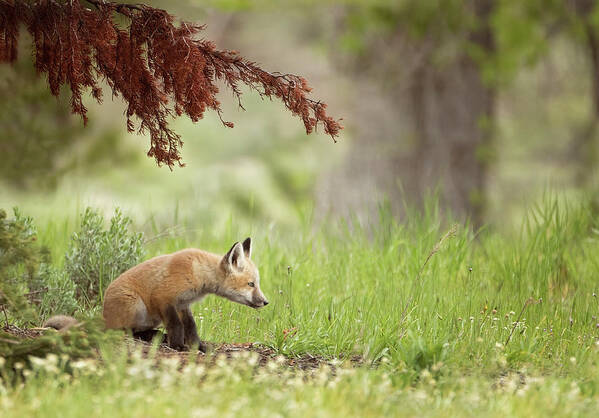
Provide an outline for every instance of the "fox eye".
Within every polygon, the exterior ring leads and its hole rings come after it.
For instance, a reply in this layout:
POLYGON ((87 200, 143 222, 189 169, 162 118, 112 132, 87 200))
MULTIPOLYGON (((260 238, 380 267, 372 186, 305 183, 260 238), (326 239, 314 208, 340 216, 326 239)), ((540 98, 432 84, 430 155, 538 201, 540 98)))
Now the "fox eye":
POLYGON ((248 282, 248 284, 250 287, 254 287, 255 286, 254 282, 248 282))

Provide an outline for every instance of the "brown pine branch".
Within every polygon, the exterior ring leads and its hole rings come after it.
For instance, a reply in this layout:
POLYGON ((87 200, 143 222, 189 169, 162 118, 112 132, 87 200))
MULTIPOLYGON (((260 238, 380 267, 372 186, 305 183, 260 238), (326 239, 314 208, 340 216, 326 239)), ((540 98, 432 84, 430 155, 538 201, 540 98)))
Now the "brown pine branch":
POLYGON ((225 126, 233 127, 233 123, 224 120, 217 96, 219 90, 215 83, 219 79, 232 91, 243 110, 241 84, 246 85, 264 98, 278 98, 291 113, 301 118, 309 135, 321 123, 325 132, 335 140, 342 128, 339 122, 326 114, 326 104, 307 97, 311 90, 304 78, 291 74, 270 73, 240 56, 235 51, 217 50, 211 41, 197 39, 204 26, 186 22, 175 24, 175 18, 166 11, 141 4, 122 4, 99 0, 86 0, 94 9, 83 7, 79 1, 38 0, 0 0, 0 62, 13 63, 17 57, 19 26, 24 25, 34 40, 35 66, 39 74, 46 74, 51 92, 56 96, 64 84, 71 88, 71 109, 87 122, 87 111, 82 98, 83 92, 90 89, 94 98, 101 103, 102 91, 99 85, 100 79, 106 81, 115 96, 121 96, 127 104, 127 127, 130 132, 150 133, 150 147, 147 155, 155 158, 158 164, 182 165, 179 150, 183 144, 180 137, 169 128, 168 119, 186 114, 194 123, 202 118, 207 109, 215 111, 225 126), (126 27, 120 27, 114 20, 115 13, 124 16, 130 21, 126 27), (136 128, 133 117, 139 122, 136 128))

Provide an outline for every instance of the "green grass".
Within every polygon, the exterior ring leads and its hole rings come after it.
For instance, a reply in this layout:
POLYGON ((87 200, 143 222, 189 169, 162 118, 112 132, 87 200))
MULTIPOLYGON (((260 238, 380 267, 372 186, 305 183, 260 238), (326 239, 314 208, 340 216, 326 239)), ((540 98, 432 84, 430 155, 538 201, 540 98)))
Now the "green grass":
MULTIPOLYGON (((211 296, 193 307, 201 338, 213 342, 261 342, 287 357, 307 353, 343 360, 356 354, 365 357, 364 366, 332 376, 326 369, 306 378, 278 368, 255 371, 246 361, 182 375, 171 369, 155 370, 149 378, 140 370, 153 369, 142 361, 125 364, 118 356, 96 372, 70 378, 59 372, 52 378, 40 370, 29 377, 23 385, 0 389, 0 415, 5 416, 79 416, 83 415, 176 416, 278 415, 283 416, 472 415, 505 416, 592 415, 599 405, 599 225, 587 203, 568 203, 548 198, 540 205, 530 210, 519 231, 498 232, 490 227, 477 232, 442 217, 434 204, 419 212, 410 211, 399 221, 382 208, 377 226, 363 229, 356 222, 324 224, 316 229, 307 225, 294 231, 231 221, 206 225, 197 219, 181 221, 181 227, 146 244, 148 257, 193 245, 223 254, 233 242, 251 234, 254 240, 254 258, 261 271, 261 287, 272 304, 259 311, 211 296)), ((39 225, 41 242, 51 245, 58 265, 76 221, 68 217, 39 225)), ((149 224, 139 220, 150 236, 155 233, 149 224)))
POLYGON ((599 403, 566 377, 537 377, 522 384, 519 374, 512 373, 492 381, 478 376, 453 376, 436 378, 423 374, 421 380, 410 387, 398 386, 393 380, 392 373, 365 369, 338 369, 334 376, 328 366, 309 373, 295 373, 273 362, 266 369, 257 369, 248 357, 219 364, 208 370, 202 366, 190 366, 178 371, 172 363, 157 367, 150 361, 140 359, 127 363, 118 360, 105 367, 79 361, 75 378, 60 372, 51 360, 39 365, 26 384, 0 397, 0 409, 5 417, 34 416, 54 417, 105 416, 153 417, 172 416, 239 416, 243 417, 268 416, 535 416, 593 415, 599 403))

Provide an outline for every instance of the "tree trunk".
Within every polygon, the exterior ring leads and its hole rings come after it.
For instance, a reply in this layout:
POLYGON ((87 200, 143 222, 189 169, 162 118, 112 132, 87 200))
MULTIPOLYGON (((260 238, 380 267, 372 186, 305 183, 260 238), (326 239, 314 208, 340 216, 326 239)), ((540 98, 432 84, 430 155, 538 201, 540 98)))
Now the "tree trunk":
MULTIPOLYGON (((480 65, 465 54, 456 58, 454 64, 441 68, 436 67, 427 60, 414 72, 410 95, 413 125, 418 138, 413 160, 413 179, 418 185, 417 190, 423 190, 436 184, 440 184, 442 201, 456 213, 469 215, 476 227, 483 223, 486 209, 486 193, 495 120, 496 90, 482 80, 480 65)), ((480 28, 469 36, 471 42, 489 54, 493 53, 495 44, 489 23, 493 0, 476 2, 476 13, 480 20, 480 28)))
MULTIPOLYGON (((482 79, 480 64, 462 51, 448 59, 444 56, 444 64, 439 65, 434 55, 462 37, 463 33, 456 34, 453 40, 429 38, 415 39, 400 26, 383 44, 372 46, 373 56, 368 60, 362 57, 359 64, 370 69, 368 84, 364 78, 357 86, 366 86, 370 83, 387 86, 379 96, 373 88, 358 90, 358 96, 369 100, 359 100, 352 119, 356 128, 356 139, 339 174, 332 175, 319 185, 319 207, 326 209, 338 207, 352 214, 373 208, 372 201, 382 195, 389 197, 395 208, 401 209, 403 201, 408 198, 410 203, 421 202, 426 191, 438 186, 441 208, 448 208, 459 217, 470 216, 475 226, 481 226, 485 216, 489 170, 496 109, 496 90, 482 79), (396 59, 382 60, 376 46, 394 51, 396 59), (392 65, 392 70, 381 65, 392 65)), ((490 20, 496 0, 478 0, 471 4, 479 20, 477 29, 466 34, 468 41, 490 56, 494 53, 495 43, 490 20)), ((359 74, 365 74, 364 68, 360 67, 359 74)))
POLYGON ((573 0, 570 5, 583 23, 585 38, 585 45, 590 64, 590 71, 592 94, 592 108, 590 113, 590 117, 587 123, 573 140, 570 149, 570 157, 576 161, 576 172, 575 181, 578 187, 593 187, 593 180, 597 158, 597 140, 599 124, 599 32, 594 23, 590 21, 589 17, 596 8, 596 0, 573 0))

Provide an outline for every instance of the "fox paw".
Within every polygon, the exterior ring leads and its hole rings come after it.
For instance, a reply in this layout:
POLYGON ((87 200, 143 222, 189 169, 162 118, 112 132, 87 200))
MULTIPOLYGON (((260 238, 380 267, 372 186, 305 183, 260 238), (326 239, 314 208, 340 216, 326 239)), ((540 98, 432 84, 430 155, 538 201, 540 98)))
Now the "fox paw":
POLYGON ((188 341, 186 341, 190 348, 199 350, 200 351, 204 353, 206 353, 208 348, 207 344, 199 340, 199 338, 192 342, 188 341))
POLYGON ((177 351, 189 351, 189 347, 185 344, 169 344, 169 347, 177 351))

